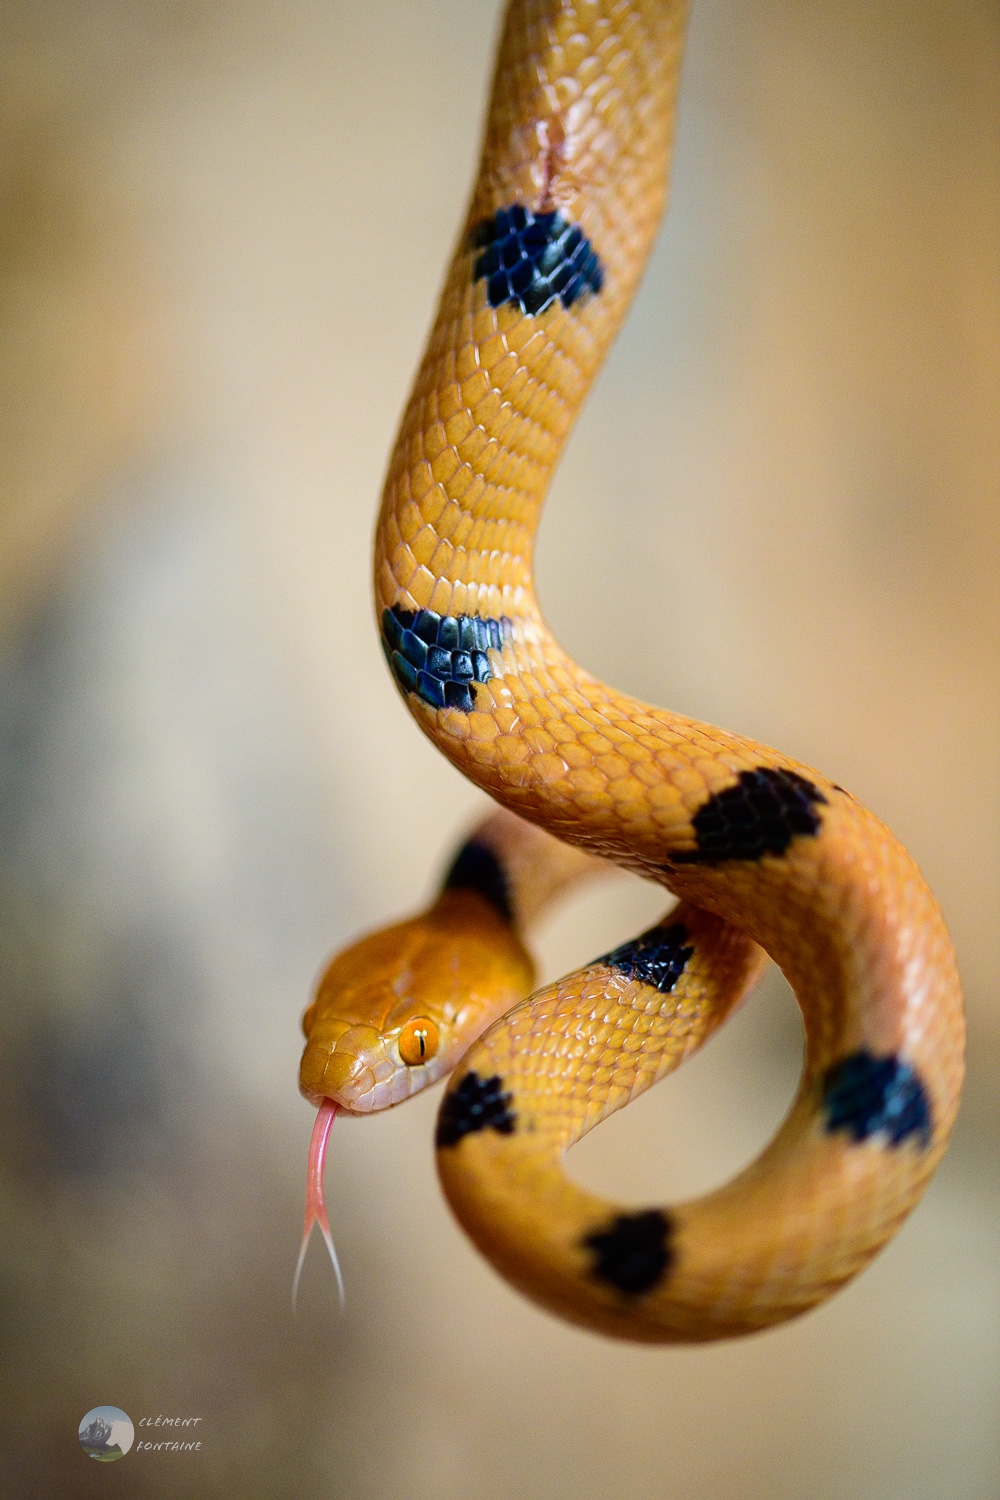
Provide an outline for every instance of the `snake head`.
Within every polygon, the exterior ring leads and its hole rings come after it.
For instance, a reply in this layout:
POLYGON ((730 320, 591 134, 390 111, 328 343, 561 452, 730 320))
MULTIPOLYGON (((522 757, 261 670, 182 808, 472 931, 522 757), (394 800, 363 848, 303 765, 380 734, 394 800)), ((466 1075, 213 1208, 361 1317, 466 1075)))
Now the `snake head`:
POLYGON ((300 1068, 300 1091, 315 1106, 330 1098, 345 1112, 368 1113, 400 1102, 447 1074, 482 1030, 532 990, 534 965, 518 934, 493 904, 473 889, 445 889, 430 909, 407 921, 365 936, 332 959, 301 1022, 307 1040, 300 1068))

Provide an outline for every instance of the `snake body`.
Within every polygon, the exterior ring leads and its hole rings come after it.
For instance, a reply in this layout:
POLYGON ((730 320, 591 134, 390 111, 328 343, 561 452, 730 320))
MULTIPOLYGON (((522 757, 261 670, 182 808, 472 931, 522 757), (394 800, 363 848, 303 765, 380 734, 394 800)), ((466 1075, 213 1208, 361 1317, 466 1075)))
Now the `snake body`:
POLYGON ((437 1073, 456 1065, 438 1117, 437 1160, 444 1191, 460 1222, 500 1272, 547 1308, 602 1332, 643 1341, 696 1341, 754 1331, 810 1308, 864 1267, 916 1204, 944 1150, 957 1108, 963 1065, 962 1003, 951 945, 937 905, 910 856, 869 810, 823 775, 751 740, 642 704, 596 680, 570 659, 546 628, 531 585, 532 543, 542 501, 572 423, 634 292, 663 209, 685 9, 679 0, 512 0, 504 25, 480 168, 429 341, 391 458, 376 535, 375 595, 383 646, 397 684, 422 729, 463 773, 514 814, 592 857, 607 858, 665 886, 681 903, 652 930, 534 996, 516 914, 497 897, 506 869, 501 841, 479 840, 489 856, 446 889, 428 917, 373 939, 346 986, 335 964, 307 1016, 302 1091, 358 1112, 403 1098, 436 1070, 417 1048, 436 1047, 437 1073), (568 1181, 560 1157, 584 1132, 675 1067, 731 1010, 758 973, 762 949, 782 967, 801 1005, 807 1039, 803 1078, 787 1119, 761 1156, 726 1187, 683 1205, 634 1209, 600 1200, 568 1181), (497 951, 507 991, 462 1013, 463 940, 480 945, 479 977, 497 951), (448 972, 446 1011, 427 1025, 432 1002, 412 979, 421 966, 448 972), (381 963, 384 998, 363 1019, 358 997, 381 963), (366 1025, 382 1050, 371 1063, 366 1025), (467 1052, 468 1036, 492 1022, 467 1052))

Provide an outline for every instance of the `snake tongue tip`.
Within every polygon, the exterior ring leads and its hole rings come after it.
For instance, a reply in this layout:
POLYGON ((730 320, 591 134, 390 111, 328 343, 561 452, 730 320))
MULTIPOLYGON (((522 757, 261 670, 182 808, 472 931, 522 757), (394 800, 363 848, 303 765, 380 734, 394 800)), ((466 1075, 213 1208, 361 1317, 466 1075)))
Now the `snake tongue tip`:
POLYGON ((303 1235, 293 1280, 292 1295, 292 1314, 296 1316, 297 1292, 313 1226, 318 1225, 327 1248, 337 1283, 339 1310, 342 1316, 345 1305, 345 1297, 343 1279, 328 1220, 323 1187, 323 1172, 330 1129, 338 1111, 338 1105, 332 1100, 324 1099, 319 1107, 310 1142, 303 1235))

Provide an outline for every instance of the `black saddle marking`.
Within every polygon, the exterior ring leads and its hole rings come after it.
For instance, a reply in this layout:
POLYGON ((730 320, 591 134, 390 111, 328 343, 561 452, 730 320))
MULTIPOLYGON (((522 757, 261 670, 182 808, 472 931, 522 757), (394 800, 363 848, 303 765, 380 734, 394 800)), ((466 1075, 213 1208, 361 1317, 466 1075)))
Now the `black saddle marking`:
POLYGON ((695 948, 687 944, 688 932, 683 923, 676 923, 666 928, 656 926, 635 939, 622 944, 594 962, 619 969, 629 978, 638 980, 667 995, 673 990, 695 948))
POLYGON ((602 290, 604 274, 601 262, 581 228, 565 219, 559 211, 535 212, 517 203, 480 222, 470 233, 470 247, 480 251, 473 268, 474 281, 486 277, 488 302, 495 307, 507 302, 518 305, 523 313, 537 315, 544 311, 558 298, 567 310, 579 299, 602 290))
POLYGON ((932 1132, 932 1112, 926 1090, 916 1070, 894 1055, 877 1057, 866 1049, 860 1049, 829 1067, 823 1075, 821 1089, 825 1128, 830 1133, 844 1131, 858 1143, 878 1134, 886 1134, 888 1146, 896 1147, 911 1136, 918 1137, 921 1145, 927 1146, 932 1132))
POLYGON ((593 1256, 592 1274, 628 1296, 638 1296, 652 1291, 664 1278, 674 1263, 675 1255, 672 1245, 673 1225, 668 1214, 658 1208, 634 1213, 617 1215, 605 1226, 585 1236, 581 1243, 593 1256))
POLYGON ((798 773, 778 768, 761 767, 741 773, 736 784, 710 797, 692 818, 697 841, 696 849, 676 852, 670 856, 672 862, 713 864, 729 860, 757 860, 766 854, 782 855, 796 836, 815 836, 821 828, 821 818, 815 807, 828 801, 816 786, 798 773))
POLYGON ((513 912, 507 875, 501 862, 494 850, 473 838, 467 841, 458 852, 445 877, 443 889, 474 889, 491 903, 509 923, 513 920, 513 912))
POLYGON ((436 708, 450 707, 469 714, 474 708, 473 689, 474 683, 487 683, 493 675, 487 654, 488 649, 499 650, 512 639, 512 625, 509 618, 487 619, 471 616, 442 616, 428 608, 414 611, 395 605, 382 611, 381 630, 383 649, 396 682, 403 692, 413 692, 423 701, 436 708))
POLYGON ((456 1146, 466 1135, 488 1129, 507 1135, 513 1134, 516 1127, 517 1117, 510 1107, 514 1095, 503 1090, 503 1081, 498 1074, 484 1079, 474 1071, 469 1071, 457 1086, 446 1094, 441 1106, 436 1133, 437 1148, 456 1146))

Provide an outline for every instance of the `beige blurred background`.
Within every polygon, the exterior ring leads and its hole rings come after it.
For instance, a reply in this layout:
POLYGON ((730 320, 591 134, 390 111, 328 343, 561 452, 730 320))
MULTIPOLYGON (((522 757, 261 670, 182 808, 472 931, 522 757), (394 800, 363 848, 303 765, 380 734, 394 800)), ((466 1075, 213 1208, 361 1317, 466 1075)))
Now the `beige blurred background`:
MULTIPOLYGON (((349 1297, 342 1322, 315 1246, 295 1323, 289 1310, 311 1113, 297 1095, 298 1017, 326 953, 425 898, 455 836, 482 805, 410 724, 383 669, 369 612, 367 548, 382 468, 470 181, 497 11, 493 0, 54 0, 8 0, 0 13, 0 923, 6 1003, 2 1012, 3 1495, 365 1497, 380 1500, 996 1500, 1000 1492, 998 761, 998 156, 1000 23, 992 0, 695 0, 671 211, 642 292, 560 470, 538 550, 541 597, 557 633, 589 668, 641 696, 769 741, 850 786, 905 839, 943 902, 959 951, 971 1012, 969 1088, 951 1152, 919 1211, 867 1275, 804 1321, 740 1344, 657 1352, 616 1345, 558 1324, 500 1284, 452 1224, 436 1187, 430 1142, 436 1097, 334 1132, 327 1184, 349 1297), (78 1448, 77 1422, 101 1402, 143 1416, 201 1416, 199 1454, 139 1453, 98 1469, 78 1448)), ((795 1006, 773 975, 745 1012, 689 1068, 580 1146, 573 1170, 590 1185, 653 1201, 718 1184, 764 1144, 794 1092, 800 1045, 795 1006)), ((659 893, 618 875, 562 912, 541 937, 544 972, 556 974, 635 932, 659 909, 659 893)))

